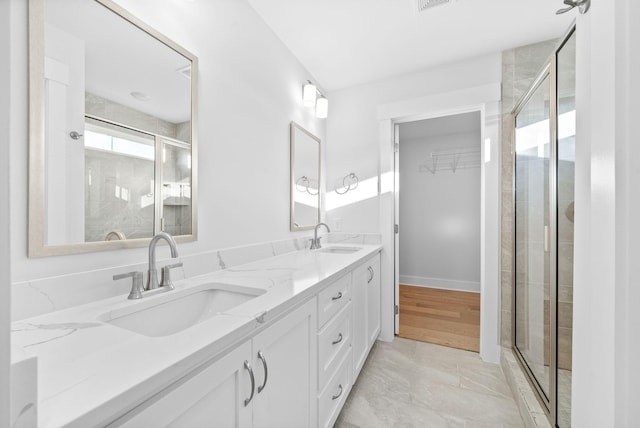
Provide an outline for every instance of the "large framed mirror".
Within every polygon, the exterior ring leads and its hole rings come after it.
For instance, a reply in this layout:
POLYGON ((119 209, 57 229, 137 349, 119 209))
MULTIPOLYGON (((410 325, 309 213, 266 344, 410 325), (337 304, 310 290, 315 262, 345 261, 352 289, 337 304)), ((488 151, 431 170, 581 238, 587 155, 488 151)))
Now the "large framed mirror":
POLYGON ((291 190, 290 227, 291 231, 296 231, 312 229, 320 220, 320 178, 321 140, 310 132, 295 122, 291 122, 290 128, 291 178, 291 190))
POLYGON ((197 57, 136 18, 110 0, 29 0, 29 257, 40 257, 146 246, 153 235, 161 231, 174 235, 178 241, 196 240, 197 235, 197 159, 196 120, 197 57))

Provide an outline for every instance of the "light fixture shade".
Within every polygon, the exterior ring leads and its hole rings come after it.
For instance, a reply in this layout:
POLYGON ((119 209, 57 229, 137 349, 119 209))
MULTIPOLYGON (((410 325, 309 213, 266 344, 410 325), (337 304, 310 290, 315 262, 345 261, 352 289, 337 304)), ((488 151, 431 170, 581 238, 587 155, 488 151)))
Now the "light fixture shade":
POLYGON ((320 97, 317 101, 316 106, 316 117, 319 118, 327 118, 328 114, 328 99, 324 97, 320 97))
POLYGON ((303 90, 303 102, 304 106, 311 107, 315 106, 316 102, 316 94, 317 90, 315 85, 314 85, 310 83, 304 85, 303 90))

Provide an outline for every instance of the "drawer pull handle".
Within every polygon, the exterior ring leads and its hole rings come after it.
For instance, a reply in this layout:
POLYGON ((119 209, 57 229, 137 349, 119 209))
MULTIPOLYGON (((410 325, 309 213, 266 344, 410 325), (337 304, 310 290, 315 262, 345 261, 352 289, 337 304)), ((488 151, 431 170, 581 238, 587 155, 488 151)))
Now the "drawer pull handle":
POLYGON ((339 292, 336 296, 332 297, 332 301, 335 301, 341 299, 343 296, 342 292, 339 292))
POLYGON ((258 387, 258 393, 262 392, 266 386, 268 378, 268 369, 266 359, 261 351, 258 352, 258 357, 262 362, 264 370, 265 375, 263 384, 262 385, 258 387))
POLYGON ((374 276, 374 271, 372 267, 370 266, 369 265, 368 270, 370 274, 370 277, 368 278, 367 283, 369 283, 373 280, 374 276))
POLYGON ((343 340, 343 336, 341 332, 340 334, 339 332, 338 339, 334 341, 332 341, 332 345, 335 345, 339 343, 343 340))
POLYGON ((341 396, 343 392, 343 388, 341 384, 339 386, 339 391, 337 395, 332 396, 332 400, 336 400, 337 399, 341 396))
POLYGON ((250 397, 244 400, 244 406, 246 407, 252 400, 254 396, 255 388, 255 380, 253 371, 248 361, 246 359, 244 362, 244 368, 249 372, 251 383, 251 393, 250 397))

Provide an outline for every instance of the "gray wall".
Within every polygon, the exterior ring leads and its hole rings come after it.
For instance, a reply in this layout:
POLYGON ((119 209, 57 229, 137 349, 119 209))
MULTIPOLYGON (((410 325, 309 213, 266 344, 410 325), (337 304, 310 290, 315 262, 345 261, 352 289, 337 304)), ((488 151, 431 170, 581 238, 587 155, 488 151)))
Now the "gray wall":
POLYGON ((480 161, 478 156, 475 168, 453 170, 441 161, 437 164, 439 169, 434 173, 419 167, 426 161, 430 162, 431 153, 458 148, 465 150, 480 150, 480 131, 469 133, 453 133, 449 135, 434 136, 419 140, 402 141, 402 128, 401 124, 400 164, 400 283, 469 291, 480 292, 480 190, 480 161))

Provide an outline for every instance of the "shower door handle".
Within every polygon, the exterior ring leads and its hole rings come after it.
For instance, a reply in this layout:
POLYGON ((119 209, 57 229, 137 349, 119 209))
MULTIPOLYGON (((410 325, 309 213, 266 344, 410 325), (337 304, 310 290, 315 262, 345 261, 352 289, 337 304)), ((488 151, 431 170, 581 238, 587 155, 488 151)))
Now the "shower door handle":
POLYGON ((549 226, 545 224, 544 229, 544 252, 549 252, 550 242, 549 230, 549 226))

